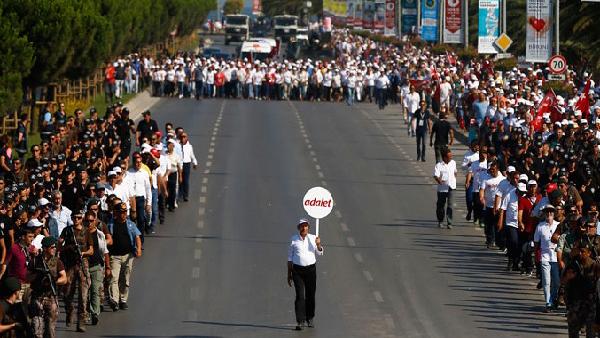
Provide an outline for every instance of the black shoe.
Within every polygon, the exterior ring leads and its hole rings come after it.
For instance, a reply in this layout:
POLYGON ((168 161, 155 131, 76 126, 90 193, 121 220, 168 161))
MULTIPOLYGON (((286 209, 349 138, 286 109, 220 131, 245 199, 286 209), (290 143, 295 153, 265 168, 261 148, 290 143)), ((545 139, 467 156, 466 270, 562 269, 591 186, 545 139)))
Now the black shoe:
POLYGON ((100 305, 100 312, 104 312, 105 311, 104 306, 105 305, 100 305))
POLYGON ((99 321, 99 320, 98 316, 94 315, 92 315, 91 318, 91 324, 93 325, 97 325, 99 321))
POLYGON ((542 290, 543 285, 542 287, 542 282, 540 282, 542 281, 538 282, 538 285, 537 283, 536 289, 540 290, 541 288, 542 290))
POLYGON ((311 328, 315 327, 314 326, 314 324, 312 319, 308 319, 310 320, 307 320, 307 326, 311 328))
POLYGON ((184 202, 188 202, 188 198, 184 198, 183 200, 184 202))
POLYGON ((467 221, 471 221, 471 216, 472 216, 471 212, 468 212, 466 218, 467 221))
POLYGON ((65 322, 65 326, 68 328, 71 327, 72 322, 71 320, 67 318, 65 322))
POLYGON ((82 324, 78 324, 76 330, 78 332, 86 332, 86 329, 84 325, 82 324))
POLYGON ((127 303, 123 302, 120 302, 119 304, 119 308, 122 310, 127 310, 128 308, 128 307, 127 303))
POLYGON ((111 302, 109 303, 111 304, 109 304, 111 308, 114 311, 112 312, 117 312, 119 309, 119 307, 117 303, 111 302))
POLYGON ((160 224, 164 224, 164 219, 160 219, 159 222, 160 224))
POLYGON ((426 159, 424 158, 421 159, 422 162, 426 162, 426 159))
POLYGON ((303 328, 302 327, 304 323, 302 322, 298 322, 295 328, 296 331, 301 331, 303 328))

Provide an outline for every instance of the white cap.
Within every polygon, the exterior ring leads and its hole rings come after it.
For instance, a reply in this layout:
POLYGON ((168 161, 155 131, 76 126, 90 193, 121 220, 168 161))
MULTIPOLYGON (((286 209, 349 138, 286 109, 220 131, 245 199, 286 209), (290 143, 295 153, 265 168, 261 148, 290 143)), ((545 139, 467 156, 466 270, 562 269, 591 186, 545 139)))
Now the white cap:
POLYGON ((519 181, 526 181, 528 180, 528 176, 525 174, 520 174, 519 179, 519 181))
POLYGON ((40 227, 43 226, 43 223, 38 220, 37 218, 33 218, 27 223, 27 227, 34 228, 40 227))
POLYGON ((116 172, 111 170, 111 172, 110 170, 107 174, 107 177, 116 176, 117 174, 116 172))
POLYGON ((507 171, 509 173, 516 171, 515 167, 513 166, 508 166, 507 171))
POLYGON ((523 192, 527 190, 526 185, 527 184, 520 182, 522 183, 518 183, 517 188, 519 191, 523 192))
POLYGON ((40 198, 38 201, 38 205, 40 206, 44 206, 50 203, 46 198, 40 198))
POLYGON ((118 166, 115 167, 111 170, 118 174, 119 173, 123 172, 122 171, 122 169, 118 166))
POLYGON ((527 184, 530 185, 537 185, 537 181, 535 180, 529 180, 527 184))

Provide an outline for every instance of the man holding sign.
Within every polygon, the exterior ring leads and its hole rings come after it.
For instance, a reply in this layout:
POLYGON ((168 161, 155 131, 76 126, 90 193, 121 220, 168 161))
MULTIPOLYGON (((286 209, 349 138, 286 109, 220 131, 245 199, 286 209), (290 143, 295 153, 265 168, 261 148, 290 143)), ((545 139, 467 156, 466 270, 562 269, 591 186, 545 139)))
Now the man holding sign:
POLYGON ((307 327, 313 327, 313 320, 315 311, 316 271, 316 255, 323 255, 323 248, 320 241, 320 238, 315 235, 309 234, 309 229, 310 225, 307 219, 300 219, 297 225, 299 233, 292 236, 288 251, 288 256, 287 269, 288 275, 287 280, 290 287, 294 285, 296 295, 295 302, 295 310, 297 325, 295 330, 302 330, 302 326, 306 323, 307 327))

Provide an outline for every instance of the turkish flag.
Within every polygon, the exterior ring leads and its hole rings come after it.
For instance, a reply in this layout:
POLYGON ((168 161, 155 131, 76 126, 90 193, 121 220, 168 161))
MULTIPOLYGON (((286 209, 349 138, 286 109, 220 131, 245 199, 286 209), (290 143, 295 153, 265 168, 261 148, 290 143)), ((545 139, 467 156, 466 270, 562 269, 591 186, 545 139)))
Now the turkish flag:
POLYGON ((551 88, 546 94, 541 102, 540 107, 539 105, 537 113, 532 123, 532 127, 533 125, 535 131, 541 130, 545 114, 551 114, 553 110, 557 110, 556 106, 557 102, 556 96, 553 90, 551 88))
POLYGON ((588 116, 590 112, 589 93, 591 84, 590 79, 591 78, 588 78, 582 94, 579 99, 575 105, 576 110, 580 110, 582 113, 582 117, 587 119, 588 116))

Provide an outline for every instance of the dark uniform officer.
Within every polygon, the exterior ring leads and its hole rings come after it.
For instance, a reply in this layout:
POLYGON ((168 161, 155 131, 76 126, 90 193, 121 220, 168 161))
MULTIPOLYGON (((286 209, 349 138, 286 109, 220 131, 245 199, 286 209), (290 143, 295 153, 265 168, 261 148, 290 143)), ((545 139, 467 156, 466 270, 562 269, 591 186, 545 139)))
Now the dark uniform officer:
POLYGON ((88 295, 90 284, 89 263, 87 258, 93 254, 93 241, 87 227, 83 227, 83 212, 76 210, 73 214, 73 225, 65 227, 60 236, 60 256, 65 266, 67 276, 68 280, 64 288, 64 295, 66 315, 66 324, 70 327, 74 310, 73 299, 78 289, 77 332, 85 332, 85 323, 87 319, 88 295))
POLYGON ((588 337, 593 335, 593 326, 596 315, 596 296, 597 298, 596 285, 597 280, 600 273, 600 265, 591 258, 592 245, 589 243, 580 242, 579 246, 574 249, 575 258, 571 262, 566 268, 562 278, 565 285, 567 308, 568 306, 567 318, 569 337, 579 337, 580 330, 585 326, 588 337))
POLYGON ((33 280, 31 285, 32 293, 31 302, 29 306, 29 313, 34 337, 39 338, 47 337, 52 338, 56 337, 55 329, 58 316, 58 309, 57 286, 66 284, 67 278, 63 263, 56 257, 56 248, 57 240, 52 236, 43 238, 42 242, 43 254, 35 257, 32 264, 33 280))
POLYGON ((17 338, 26 337, 27 320, 20 302, 17 302, 21 288, 21 284, 18 278, 14 277, 6 277, 3 282, 0 290, 1 294, 0 305, 0 324, 6 326, 11 326, 10 330, 0 333, 0 338, 17 338))

